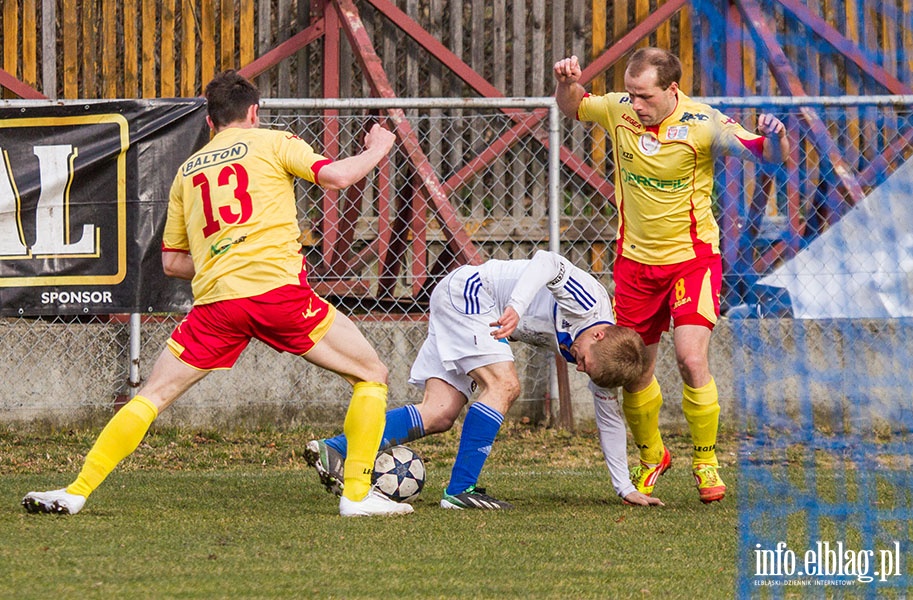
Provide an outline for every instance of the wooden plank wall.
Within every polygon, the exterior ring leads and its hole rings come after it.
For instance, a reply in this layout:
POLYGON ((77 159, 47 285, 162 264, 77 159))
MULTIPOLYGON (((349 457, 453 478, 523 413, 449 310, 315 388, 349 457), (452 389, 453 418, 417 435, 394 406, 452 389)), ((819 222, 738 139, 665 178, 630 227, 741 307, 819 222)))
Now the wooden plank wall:
MULTIPOLYGON (((318 0, 4 0, 0 11, 3 69, 52 98, 158 97, 199 95, 204 84, 217 70, 242 66, 309 24, 309 15, 323 4, 318 0)), ((586 64, 662 4, 665 0, 551 0, 393 0, 401 8, 507 95, 534 96, 552 93, 551 65, 555 59, 574 53, 586 64)), ((808 0, 805 4, 903 82, 913 82, 913 0, 808 0)), ((727 0, 695 0, 695 9, 685 8, 642 43, 668 47, 681 55, 685 69, 682 87, 693 95, 716 95, 721 84, 711 65, 721 63, 718 43, 722 34, 718 17, 726 11, 727 0)), ((817 44, 795 45, 809 38, 804 29, 773 3, 763 4, 773 26, 786 38, 791 58, 809 57, 798 61, 811 94, 875 93, 854 66, 844 64, 817 44)), ((399 30, 376 15, 368 2, 357 3, 366 20, 376 25, 377 47, 386 64, 396 66, 394 80, 402 96, 455 95, 469 92, 455 79, 438 89, 438 82, 446 78, 399 30), (432 71, 430 87, 424 75, 432 71)), ((272 71, 261 83, 269 95, 300 96, 318 81, 319 42, 272 71)), ((761 93, 778 91, 764 65, 751 65, 752 40, 745 38, 746 80, 761 93)), ((595 85, 617 90, 622 87, 622 68, 613 68, 595 85)), ((344 92, 359 95, 365 91, 355 72, 341 77, 344 92)))
MULTIPOLYGON (((320 0, 3 0, 0 12, 2 68, 51 98, 143 98, 199 95, 215 71, 243 66, 308 25, 324 4, 320 0)), ((538 96, 552 93, 551 65, 559 58, 576 53, 585 65, 645 18, 666 0, 409 0, 393 2, 507 96, 538 96)), ((913 0, 808 0, 804 4, 905 84, 913 80, 913 0)), ((695 0, 639 44, 667 47, 681 55, 684 70, 681 87, 692 95, 728 95, 720 49, 725 48, 726 14, 732 12, 730 0, 695 0)), ((885 94, 855 66, 818 40, 772 0, 760 0, 809 95, 885 94)), ((445 70, 364 0, 357 3, 398 94, 404 97, 476 95, 461 80, 445 70)), ((319 41, 256 79, 266 97, 308 97, 322 95, 322 47, 319 41)), ((864 165, 878 155, 890 133, 870 109, 851 109, 833 126, 843 139, 849 164, 864 165)), ((741 80, 728 84, 743 93, 765 95, 781 93, 766 66, 755 51, 753 39, 743 31, 740 50, 744 73, 741 80)), ((596 170, 607 174, 612 167, 610 150, 601 131, 570 126, 568 144, 588 154, 596 170)), ((507 187, 500 163, 495 165, 489 183, 475 181, 471 196, 487 191, 494 197, 523 196, 523 190, 539 184, 518 173, 507 187)), ((466 139, 478 126, 470 118, 448 134, 453 143, 431 157, 433 164, 456 163, 468 152, 478 151, 466 139)), ((340 49, 339 93, 345 97, 370 95, 345 42, 340 49)), ((617 65, 591 83, 594 93, 623 88, 623 65, 617 65)), ((819 160, 814 147, 803 145, 803 181, 812 186, 819 160)), ((525 211, 519 204, 494 208, 493 217, 502 212, 518 217, 525 211)), ((573 200, 575 212, 584 213, 588 200, 580 195, 573 200)), ((469 212, 481 218, 484 207, 476 204, 469 212)), ((605 206, 589 207, 600 213, 605 206)))
MULTIPOLYGON (((324 8, 321 0, 5 0, 0 11, 2 68, 51 98, 144 98, 200 95, 206 82, 219 70, 242 67, 303 28, 324 8)), ((507 96, 539 96, 553 93, 552 63, 574 53, 587 65, 666 0, 405 0, 391 1, 507 96)), ((903 83, 913 84, 913 0, 804 0, 804 4, 903 83)), ((694 0, 639 44, 667 47, 681 56, 684 68, 681 86, 690 95, 725 95, 726 16, 732 9, 731 0, 694 0)), ((818 39, 773 0, 758 0, 811 95, 885 94, 856 67, 818 39)), ((397 93, 402 97, 478 95, 408 38, 366 0, 356 2, 397 93)), ((541 177, 526 172, 512 173, 502 160, 468 185, 465 216, 482 220, 491 217, 541 219, 544 205, 528 200, 545 194, 541 177)), ((323 95, 322 43, 318 41, 256 79, 266 97, 311 97, 323 95)), ((848 163, 862 166, 877 156, 896 127, 868 109, 857 109, 828 122, 835 134, 844 137, 848 163)), ((484 146, 478 133, 484 125, 468 114, 445 131, 428 128, 430 159, 436 167, 459 164, 484 146)), ((743 94, 775 95, 781 92, 745 30, 739 40, 744 76, 733 84, 743 94)), ((589 158, 596 169, 608 175, 612 168, 611 151, 600 131, 566 123, 567 144, 589 158)), ((345 41, 340 47, 339 91, 343 97, 371 94, 345 41)), ((800 151, 801 196, 813 196, 820 162, 814 147, 803 140, 800 151)), ((568 214, 612 214, 601 198, 570 192, 568 214)), ((623 89, 623 65, 617 65, 591 83, 592 91, 623 89)), ((530 145, 510 149, 522 161, 529 161, 538 147, 530 145)))

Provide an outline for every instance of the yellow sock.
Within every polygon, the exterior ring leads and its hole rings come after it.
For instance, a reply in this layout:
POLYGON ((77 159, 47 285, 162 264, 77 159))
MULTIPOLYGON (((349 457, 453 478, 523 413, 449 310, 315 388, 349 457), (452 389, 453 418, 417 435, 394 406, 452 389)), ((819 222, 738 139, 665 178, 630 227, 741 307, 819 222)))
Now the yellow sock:
POLYGON ((693 464, 710 464, 718 466, 718 462, 715 451, 720 409, 715 381, 712 379, 707 385, 697 389, 684 385, 682 408, 690 429, 693 445, 693 464))
POLYGON ((84 464, 76 480, 66 488, 67 493, 75 494, 87 497, 96 489, 121 460, 133 452, 142 440, 152 423, 158 415, 158 411, 154 404, 142 396, 136 396, 115 414, 104 428, 86 457, 84 464))
POLYGON ((347 441, 347 455, 344 466, 344 485, 343 496, 354 501, 362 501, 370 489, 374 464, 384 430, 387 393, 387 386, 381 383, 371 382, 360 382, 354 385, 353 394, 344 422, 344 431, 347 441))
POLYGON ((648 387, 634 394, 623 389, 623 397, 622 408, 636 444, 640 451, 640 458, 643 462, 651 464, 660 464, 664 448, 658 425, 659 412, 663 402, 662 394, 658 382, 654 377, 648 387))

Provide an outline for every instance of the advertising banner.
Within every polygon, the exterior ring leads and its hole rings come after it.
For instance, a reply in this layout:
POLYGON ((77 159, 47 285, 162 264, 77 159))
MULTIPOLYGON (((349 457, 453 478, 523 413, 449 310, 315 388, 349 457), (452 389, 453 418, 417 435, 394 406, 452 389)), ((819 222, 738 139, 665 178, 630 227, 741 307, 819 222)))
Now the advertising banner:
POLYGON ((205 106, 203 99, 171 99, 80 103, 0 106, 0 314, 5 316, 80 315, 188 311, 191 301, 189 283, 166 277, 162 271, 160 250, 170 185, 182 161, 209 140, 205 106))

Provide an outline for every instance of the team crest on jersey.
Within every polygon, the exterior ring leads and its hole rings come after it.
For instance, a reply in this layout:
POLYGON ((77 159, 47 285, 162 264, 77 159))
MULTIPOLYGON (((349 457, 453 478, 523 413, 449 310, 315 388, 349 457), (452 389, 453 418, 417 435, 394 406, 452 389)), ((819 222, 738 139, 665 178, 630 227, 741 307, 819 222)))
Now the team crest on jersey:
POLYGON ((652 156, 658 153, 661 146, 661 141, 651 133, 648 132, 643 134, 639 137, 638 146, 641 153, 647 156, 652 156))
POLYGON ((667 128, 666 136, 668 140, 683 140, 687 139, 689 127, 686 125, 682 125, 680 126, 671 126, 667 128))

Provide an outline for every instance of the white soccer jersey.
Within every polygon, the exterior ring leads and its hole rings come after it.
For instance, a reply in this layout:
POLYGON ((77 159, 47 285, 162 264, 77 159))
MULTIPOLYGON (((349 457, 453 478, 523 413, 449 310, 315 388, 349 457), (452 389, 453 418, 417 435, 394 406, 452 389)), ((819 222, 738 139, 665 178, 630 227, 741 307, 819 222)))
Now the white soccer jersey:
MULTIPOLYGON (((571 363, 577 362, 568 350, 575 339, 585 330, 600 324, 615 324, 611 302, 605 289, 597 280, 559 255, 539 250, 531 261, 511 261, 521 263, 524 267, 514 280, 504 307, 511 306, 521 318, 517 329, 512 336, 516 340, 543 346, 542 334, 549 334, 548 347, 560 352, 571 363)), ((497 275, 499 261, 494 261, 495 279, 503 281, 497 287, 502 296, 506 291, 503 279, 497 275)))
MULTIPOLYGON (((510 339, 558 351, 572 364, 576 361, 569 351, 572 342, 584 331, 599 324, 614 324, 612 305, 605 288, 594 278, 559 255, 539 250, 531 260, 491 260, 479 266, 463 266, 447 275, 435 288, 431 297, 428 335, 412 367, 409 382, 420 387, 430 378, 442 379, 470 399, 474 390, 474 383, 468 373, 477 368, 500 362, 513 361, 513 354, 506 340, 496 340, 491 335, 492 325, 509 305, 520 315, 520 322, 510 339)), ((615 396, 591 384, 601 444, 616 492, 623 497, 636 490, 630 481, 627 466, 625 425, 615 396)))

